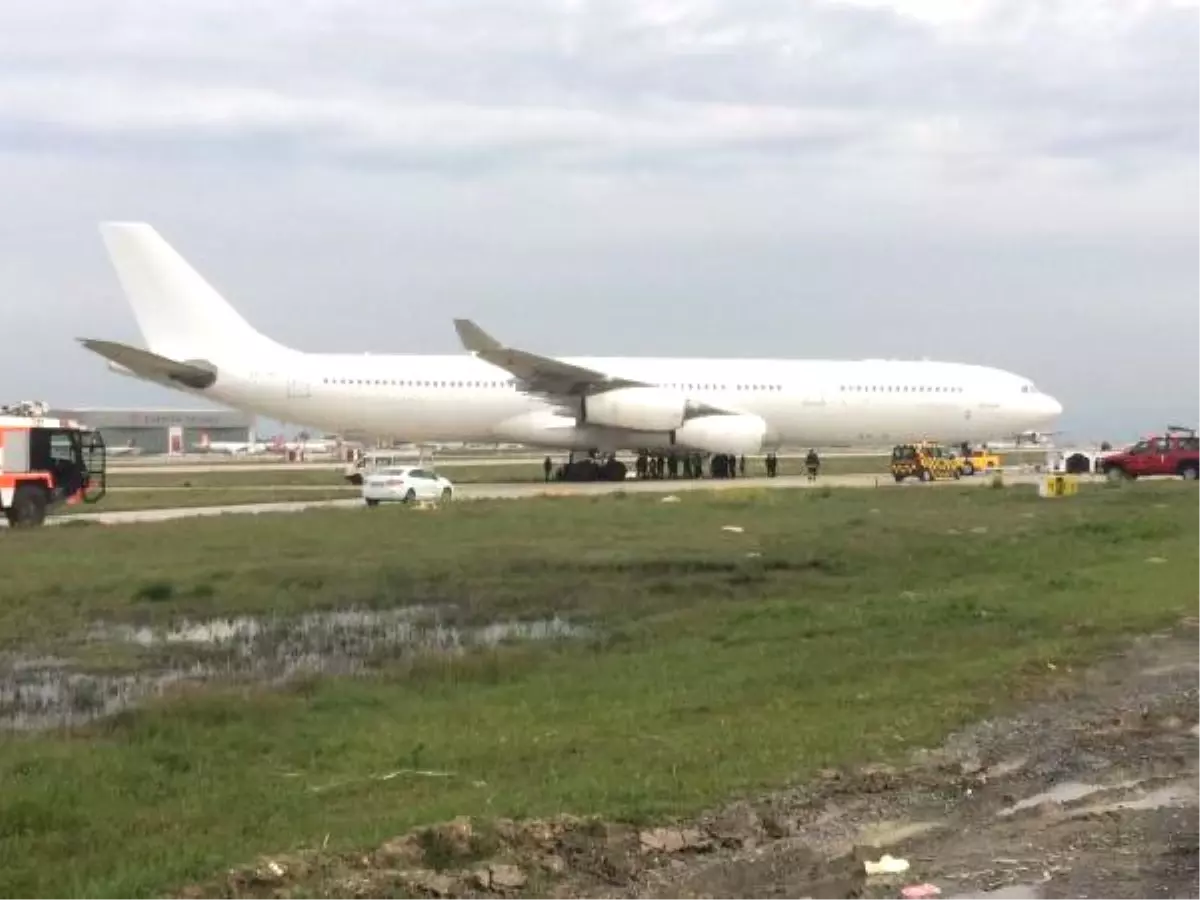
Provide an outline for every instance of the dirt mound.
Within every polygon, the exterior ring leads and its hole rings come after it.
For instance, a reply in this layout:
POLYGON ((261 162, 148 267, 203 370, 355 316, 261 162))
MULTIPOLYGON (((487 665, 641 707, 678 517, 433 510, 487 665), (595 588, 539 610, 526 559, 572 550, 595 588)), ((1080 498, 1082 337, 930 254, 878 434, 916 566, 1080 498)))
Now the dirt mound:
MULTIPOLYGON (((310 896, 374 897, 415 896, 436 897, 577 896, 637 894, 646 874, 685 866, 688 859, 722 850, 746 850, 781 836, 782 825, 762 816, 749 804, 739 803, 703 820, 685 825, 640 829, 628 824, 564 815, 549 819, 513 820, 476 820, 466 817, 411 831, 365 854, 334 854, 319 850, 263 858, 208 885, 193 885, 180 894, 184 897, 288 897, 300 892, 310 896)), ((851 857, 826 863, 813 854, 811 877, 821 896, 860 897, 863 866, 851 857)))

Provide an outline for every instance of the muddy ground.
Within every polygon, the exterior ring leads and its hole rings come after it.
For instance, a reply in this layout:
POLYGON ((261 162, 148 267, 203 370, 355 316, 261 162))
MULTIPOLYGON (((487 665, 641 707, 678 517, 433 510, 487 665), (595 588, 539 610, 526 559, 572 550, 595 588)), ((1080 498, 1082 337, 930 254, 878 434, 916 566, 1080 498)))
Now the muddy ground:
POLYGON ((1124 654, 1071 677, 1051 695, 1011 717, 981 722, 951 737, 941 748, 916 753, 908 764, 823 772, 815 782, 732 806, 674 828, 644 829, 570 816, 524 822, 456 820, 396 838, 370 853, 337 856, 316 851, 265 858, 206 885, 190 886, 185 896, 260 896, 897 897, 906 886, 932 884, 943 897, 1198 897, 1197 840, 1197 634, 1192 621, 1179 631, 1139 639, 1124 654), (886 853, 908 862, 904 873, 866 876, 864 865, 886 853))

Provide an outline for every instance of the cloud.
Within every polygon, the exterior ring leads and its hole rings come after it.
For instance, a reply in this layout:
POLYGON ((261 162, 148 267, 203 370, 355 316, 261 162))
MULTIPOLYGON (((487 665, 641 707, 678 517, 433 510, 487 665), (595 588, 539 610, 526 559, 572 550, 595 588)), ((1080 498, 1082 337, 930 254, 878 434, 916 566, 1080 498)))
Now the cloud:
POLYGON ((1180 163, 1194 155, 1198 141, 1195 6, 1145 0, 926 0, 889 3, 870 0, 695 2, 628 0, 598 4, 502 0, 393 4, 354 2, 164 4, 143 0, 86 5, 50 0, 11 11, 0 38, 5 89, 0 94, 0 147, 80 147, 129 156, 146 146, 269 155, 277 151, 304 162, 491 171, 498 167, 602 171, 643 166, 815 166, 849 177, 862 165, 937 159, 961 172, 1012 173, 1047 159, 1129 173, 1180 163))
POLYGON ((145 0, 38 0, 0 12, 0 281, 16 341, 0 360, 6 390, 61 405, 191 401, 108 374, 70 340, 77 335, 139 340, 94 227, 108 217, 149 220, 261 329, 308 350, 457 352, 450 317, 471 314, 508 340, 548 352, 626 355, 921 356, 974 360, 1023 372, 1065 399, 1070 421, 1142 431, 1158 419, 1194 417, 1197 400, 1198 79, 1196 3, 1159 0, 459 0, 389 3, 378 0, 213 0, 187 4, 145 0), (1129 372, 1145 368, 1174 389, 1151 401, 1129 372))

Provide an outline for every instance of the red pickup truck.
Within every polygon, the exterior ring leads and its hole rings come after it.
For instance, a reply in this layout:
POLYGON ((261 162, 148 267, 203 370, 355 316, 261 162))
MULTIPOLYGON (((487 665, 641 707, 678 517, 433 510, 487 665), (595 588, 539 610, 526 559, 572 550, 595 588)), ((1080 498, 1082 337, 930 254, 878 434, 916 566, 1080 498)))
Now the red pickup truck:
POLYGON ((1127 478, 1132 479, 1149 476, 1177 476, 1187 480, 1195 480, 1200 474, 1200 440, 1194 430, 1171 427, 1165 435, 1146 438, 1123 450, 1105 455, 1101 463, 1103 473, 1111 479, 1127 478))

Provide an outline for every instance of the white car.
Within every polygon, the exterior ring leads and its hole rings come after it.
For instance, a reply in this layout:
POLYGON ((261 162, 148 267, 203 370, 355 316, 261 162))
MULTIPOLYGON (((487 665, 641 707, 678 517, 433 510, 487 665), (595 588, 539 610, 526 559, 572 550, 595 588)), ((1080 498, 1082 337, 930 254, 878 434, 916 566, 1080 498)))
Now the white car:
POLYGON ((415 500, 434 500, 451 501, 454 496, 454 486, 449 480, 427 469, 412 466, 385 467, 365 475, 362 486, 362 496, 367 506, 375 506, 382 502, 411 502, 415 500))

